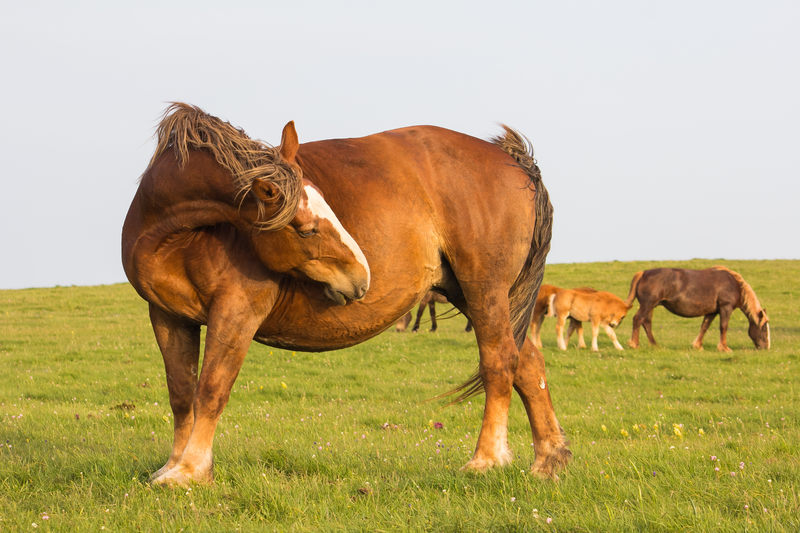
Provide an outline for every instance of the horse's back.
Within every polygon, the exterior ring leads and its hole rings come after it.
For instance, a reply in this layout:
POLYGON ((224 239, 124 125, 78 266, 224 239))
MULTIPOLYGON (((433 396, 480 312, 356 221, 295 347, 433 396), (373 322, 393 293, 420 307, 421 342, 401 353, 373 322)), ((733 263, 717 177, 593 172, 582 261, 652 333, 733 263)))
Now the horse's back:
POLYGON ((681 316, 692 317, 717 312, 721 306, 735 306, 739 298, 739 289, 735 279, 725 271, 714 268, 699 270, 672 268, 660 268, 645 271, 639 284, 637 292, 640 300, 644 299, 656 304, 660 303, 672 312, 681 316))
POLYGON ((454 261, 479 261, 487 246, 497 248, 502 238, 504 256, 522 258, 515 267, 518 273, 530 249, 534 221, 534 190, 530 185, 530 177, 519 167, 511 156, 494 144, 465 134, 433 126, 412 126, 359 138, 319 141, 301 145, 298 159, 311 180, 321 188, 326 198, 338 214, 337 206, 341 206, 342 218, 352 221, 354 238, 364 247, 370 248, 370 238, 376 233, 368 230, 360 232, 356 226, 367 220, 372 224, 391 227, 397 245, 422 238, 428 246, 446 254, 455 247, 461 250, 454 261))
MULTIPOLYGON (((346 306, 321 310, 302 293, 280 308, 261 331, 264 340, 293 337, 298 326, 286 317, 305 316, 304 322, 319 324, 320 344, 340 335, 341 324, 365 324, 363 340, 395 322, 418 302, 432 286, 444 293, 453 304, 463 306, 468 286, 504 285, 506 294, 521 272, 532 249, 535 218, 535 192, 528 175, 509 154, 495 144, 448 130, 427 125, 394 130, 361 138, 318 141, 300 145, 296 159, 305 177, 318 187, 342 223, 363 250, 373 274, 371 286, 364 299, 346 306)), ((351 345, 354 334, 341 331, 351 345)))

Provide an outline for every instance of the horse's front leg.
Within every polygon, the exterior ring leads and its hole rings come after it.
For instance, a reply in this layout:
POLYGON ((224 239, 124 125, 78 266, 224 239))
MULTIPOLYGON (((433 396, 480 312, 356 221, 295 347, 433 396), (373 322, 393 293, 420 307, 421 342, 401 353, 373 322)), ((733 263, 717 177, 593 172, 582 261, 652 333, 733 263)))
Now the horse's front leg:
POLYGON ((732 313, 732 309, 725 307, 719 309, 720 325, 720 341, 717 347, 718 351, 729 352, 733 351, 727 346, 726 336, 728 327, 729 319, 732 313))
POLYGON ((182 455, 193 425, 193 413, 192 409, 197 378, 200 338, 200 326, 182 321, 150 304, 150 319, 164 362, 170 403, 173 414, 173 427, 174 431, 172 452, 165 465, 151 476, 151 481, 175 466, 182 455))
POLYGON ((500 466, 510 463, 513 457, 509 447, 507 438, 508 424, 508 414, 514 377, 519 357, 511 329, 509 314, 509 305, 506 291, 497 291, 491 294, 482 294, 472 300, 484 303, 479 307, 470 305, 470 315, 473 321, 480 355, 479 371, 485 390, 485 405, 482 425, 475 451, 472 458, 463 468, 468 470, 483 471, 494 466, 500 466))
POLYGON ((554 412, 545 374, 545 366, 544 359, 540 351, 534 347, 527 338, 520 352, 519 363, 514 378, 514 386, 524 404, 531 428, 536 458, 531 470, 535 475, 557 479, 557 471, 565 465, 572 456, 554 412))
POLYGON ((606 333, 612 341, 614 346, 617 350, 623 350, 622 346, 619 342, 616 335, 614 329, 609 325, 607 324, 603 327, 606 333))
POLYGON ((600 324, 598 319, 593 319, 591 325, 592 330, 592 334, 591 349, 595 352, 599 351, 598 344, 599 328, 600 324))
POLYGON ((246 302, 246 294, 231 298, 227 304, 219 303, 213 305, 209 315, 202 368, 195 392, 193 406, 194 422, 180 457, 173 466, 153 479, 153 483, 184 486, 194 482, 209 483, 213 480, 213 468, 212 447, 215 430, 252 339, 263 318, 252 313, 254 307, 242 306, 240 302, 246 302))
POLYGON ((702 343, 704 336, 710 326, 711 323, 716 315, 716 313, 713 313, 705 315, 698 334, 692 345, 693 348, 700 350, 703 348, 702 343))

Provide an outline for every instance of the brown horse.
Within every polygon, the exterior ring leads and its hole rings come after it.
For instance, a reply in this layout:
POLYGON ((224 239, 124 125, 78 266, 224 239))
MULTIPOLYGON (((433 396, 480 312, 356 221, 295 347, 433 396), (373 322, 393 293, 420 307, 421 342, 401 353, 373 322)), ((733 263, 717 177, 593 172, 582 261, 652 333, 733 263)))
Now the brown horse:
MULTIPOLYGON (((546 316, 555 316, 552 306, 552 303, 557 294, 565 289, 543 283, 540 288, 534 308, 531 325, 531 332, 532 340, 535 346, 540 349, 542 348, 541 335, 541 327, 546 316)), ((571 336, 573 331, 577 330, 579 335, 579 347, 585 347, 583 336, 582 324, 570 316, 570 324, 567 335, 567 341, 571 336)), ((588 287, 581 287, 572 290, 588 292, 596 292, 595 289, 588 287)))
POLYGON ((747 316, 750 324, 748 332, 757 349, 768 349, 770 345, 770 333, 768 317, 752 288, 739 274, 722 266, 717 266, 704 270, 690 270, 671 268, 661 268, 637 272, 634 276, 626 302, 630 306, 637 297, 641 306, 633 318, 633 330, 629 345, 634 348, 639 347, 639 327, 643 326, 651 346, 656 344, 652 331, 652 314, 655 307, 661 305, 674 314, 684 317, 704 316, 699 333, 692 345, 695 349, 702 349, 702 340, 714 317, 719 313, 720 321, 720 339, 717 350, 728 352, 732 350, 727 346, 726 335, 730 316, 737 307, 747 316))
POLYGON ((280 148, 274 149, 195 107, 173 103, 158 128, 158 145, 129 210, 122 233, 122 260, 128 279, 150 306, 150 317, 164 360, 174 423, 173 449, 167 463, 152 478, 156 484, 182 484, 212 481, 212 443, 217 423, 252 340, 277 347, 315 351, 344 348, 377 335, 397 321, 432 287, 473 321, 480 355, 477 373, 455 391, 458 401, 485 390, 485 410, 475 452, 464 468, 479 471, 512 461, 507 439, 508 413, 513 388, 518 392, 528 413, 536 456, 531 471, 551 478, 571 456, 552 407, 542 354, 525 338, 551 238, 552 208, 527 142, 512 129, 490 142, 432 126, 409 127, 356 139, 329 140, 299 145, 293 122, 284 127, 280 148), (202 368, 198 375, 200 325, 208 326, 202 368))
POLYGON ((603 291, 567 290, 558 291, 550 300, 551 313, 557 317, 556 332, 559 349, 566 350, 568 341, 573 331, 577 328, 579 349, 585 347, 585 342, 583 336, 582 322, 587 321, 591 322, 592 330, 592 351, 599 351, 598 342, 599 330, 601 326, 612 341, 615 348, 619 350, 624 350, 616 336, 614 329, 619 325, 626 315, 630 307, 622 299, 611 293, 603 291), (563 329, 567 319, 570 318, 570 325, 566 341, 564 340, 563 329))
MULTIPOLYGON (((431 325, 430 332, 434 332, 438 329, 437 318, 435 308, 435 303, 440 303, 445 304, 449 303, 446 297, 434 291, 428 291, 421 301, 419 302, 415 321, 411 331, 416 332, 419 330, 421 319, 424 313, 425 308, 428 308, 431 319, 431 325)), ((396 331, 401 332, 406 330, 412 318, 412 313, 408 312, 396 325, 396 331)), ((468 318, 464 332, 469 332, 473 329, 471 322, 468 318)))

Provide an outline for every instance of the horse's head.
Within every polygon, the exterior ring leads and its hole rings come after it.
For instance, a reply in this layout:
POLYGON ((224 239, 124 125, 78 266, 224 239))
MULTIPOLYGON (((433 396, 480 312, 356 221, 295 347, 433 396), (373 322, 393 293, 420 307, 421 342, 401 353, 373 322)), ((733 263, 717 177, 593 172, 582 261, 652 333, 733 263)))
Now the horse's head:
POLYGON ((615 310, 612 315, 609 321, 609 325, 613 328, 617 328, 621 324, 625 317, 627 313, 627 309, 623 307, 623 308, 615 310))
POLYGON ((609 299, 606 300, 607 304, 606 317, 608 320, 608 324, 613 328, 617 328, 625 318, 630 307, 628 306, 621 300, 612 295, 609 299))
POLYGON ((756 315, 757 316, 751 318, 748 332, 757 349, 769 349, 771 344, 769 320, 765 310, 761 309, 756 315))
MULTIPOLYGON (((289 223, 278 229, 253 232, 253 244, 259 259, 271 270, 313 280, 322 283, 327 297, 339 304, 363 298, 370 284, 370 270, 366 259, 360 247, 345 229, 319 190, 310 181, 303 179, 296 210, 289 223)), ((270 179, 257 178, 253 182, 250 190, 261 204, 263 212, 277 211, 286 201, 279 187, 270 179)), ((292 121, 284 128, 280 150, 282 158, 299 173, 295 160, 298 144, 297 136, 292 121)))

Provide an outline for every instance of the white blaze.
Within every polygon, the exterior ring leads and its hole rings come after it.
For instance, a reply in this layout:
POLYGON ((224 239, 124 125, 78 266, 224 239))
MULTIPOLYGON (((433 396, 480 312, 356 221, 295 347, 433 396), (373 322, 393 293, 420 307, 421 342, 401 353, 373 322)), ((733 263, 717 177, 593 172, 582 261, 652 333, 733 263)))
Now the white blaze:
POLYGON ((368 286, 370 281, 370 269, 365 256, 356 242, 343 226, 329 205, 317 190, 311 186, 307 185, 304 188, 308 198, 308 208, 316 217, 328 220, 339 234, 340 240, 344 245, 350 249, 356 259, 364 268, 367 274, 367 280, 368 286))
POLYGON ((770 349, 771 345, 770 327, 768 323, 767 325, 767 349, 770 349))

